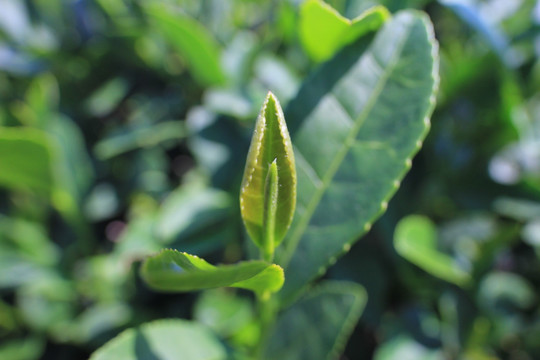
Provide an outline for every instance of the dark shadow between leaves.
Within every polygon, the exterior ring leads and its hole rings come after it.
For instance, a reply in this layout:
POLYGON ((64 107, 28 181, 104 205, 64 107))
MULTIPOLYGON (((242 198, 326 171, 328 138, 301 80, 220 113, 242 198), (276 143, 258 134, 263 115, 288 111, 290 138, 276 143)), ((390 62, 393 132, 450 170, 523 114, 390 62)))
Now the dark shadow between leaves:
POLYGON ((285 117, 289 131, 294 144, 294 136, 296 132, 301 126, 303 122, 315 108, 322 98, 332 90, 340 79, 357 63, 358 59, 365 51, 375 36, 370 34, 347 46, 340 51, 330 60, 324 63, 306 79, 294 99, 288 105, 285 110, 285 117))
POLYGON ((136 329, 135 348, 135 352, 137 360, 161 360, 161 358, 154 353, 149 343, 140 329, 136 329))

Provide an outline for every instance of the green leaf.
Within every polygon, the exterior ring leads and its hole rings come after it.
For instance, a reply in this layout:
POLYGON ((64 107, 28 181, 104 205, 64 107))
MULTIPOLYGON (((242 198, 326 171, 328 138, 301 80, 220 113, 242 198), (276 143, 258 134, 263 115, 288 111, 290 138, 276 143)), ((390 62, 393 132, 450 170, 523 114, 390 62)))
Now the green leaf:
POLYGON ((212 188, 208 188, 199 183, 194 183, 190 184, 186 184, 171 192, 164 202, 158 215, 156 227, 156 233, 161 239, 163 243, 169 244, 174 240, 181 240, 185 239, 191 235, 216 227, 224 221, 230 222, 232 204, 232 200, 230 196, 227 192, 212 188))
POLYGON ((75 300, 76 294, 72 283, 66 280, 59 278, 58 274, 52 274, 49 278, 44 277, 28 283, 17 291, 17 302, 20 315, 26 325, 36 333, 46 332, 52 338, 59 342, 64 342, 73 340, 74 333, 70 331, 75 313, 75 300))
POLYGON ((288 131, 280 104, 273 94, 269 92, 257 120, 246 162, 245 170, 240 193, 240 204, 242 216, 248 233, 253 241, 261 248, 267 248, 266 242, 270 241, 275 248, 283 239, 291 223, 294 213, 296 201, 296 173, 294 156, 288 131), (274 181, 277 188, 277 196, 276 209, 274 209, 275 222, 271 228, 265 225, 265 216, 268 212, 267 205, 270 206, 274 202, 265 200, 270 194, 266 188, 267 181, 270 165, 275 162, 276 172, 275 179, 269 181, 269 185, 274 181))
POLYGON ((234 335, 250 324, 253 320, 253 315, 252 302, 246 297, 238 296, 237 292, 226 289, 213 289, 206 291, 199 297, 194 309, 194 318, 200 323, 210 328, 222 337, 230 337, 234 335))
POLYGON ((98 117, 102 117, 112 112, 126 96, 129 91, 129 83, 124 79, 119 76, 108 81, 92 93, 86 101, 85 106, 86 110, 92 115, 98 117))
MULTIPOLYGON (((47 229, 39 223, 27 221, 21 218, 11 218, 0 216, 0 243, 0 247, 6 248, 1 250, 2 256, 9 252, 12 248, 17 255, 13 258, 22 258, 36 265, 43 265, 50 266, 56 264, 60 257, 60 252, 57 246, 47 235, 47 229)), ((16 276, 9 274, 13 277, 15 281, 19 281, 25 277, 16 276)), ((29 271, 26 275, 30 275, 29 271)))
POLYGON ((283 271, 278 265, 272 265, 262 261, 250 261, 242 262, 232 265, 224 265, 214 266, 199 257, 176 251, 167 249, 154 256, 150 257, 144 262, 141 272, 143 279, 154 289, 165 291, 189 291, 220 287, 236 287, 248 289, 258 293, 278 291, 284 282, 283 271))
POLYGON ((210 331, 197 323, 181 320, 160 320, 144 324, 138 328, 128 329, 96 351, 90 358, 90 360, 177 360, 226 360, 226 352, 224 347, 210 331))
POLYGON ((354 19, 350 20, 342 16, 328 4, 321 0, 309 0, 303 3, 300 12, 300 19, 299 26, 300 38, 306 51, 311 58, 316 61, 323 61, 328 59, 344 46, 349 44, 368 32, 377 30, 390 16, 388 10, 382 6, 377 6, 370 8, 354 19))
POLYGON ((149 127, 141 128, 125 131, 117 135, 112 136, 99 141, 95 146, 94 150, 98 158, 102 160, 107 160, 114 157, 136 149, 153 147, 170 140, 177 141, 185 137, 186 133, 185 129, 182 123, 174 121, 170 121, 153 125, 149 127))
POLYGON ((25 190, 29 190, 44 194, 49 194, 53 186, 53 178, 52 169, 53 157, 48 136, 43 132, 34 129, 21 127, 14 128, 0 128, 0 165, 0 185, 12 189, 25 190))
POLYGON ((159 32, 178 52, 186 62, 194 78, 202 85, 213 85, 222 84, 225 80, 219 61, 220 57, 220 50, 218 44, 204 26, 186 15, 172 12, 164 6, 150 6, 144 7, 147 13, 153 21, 152 23, 159 32))
POLYGON ((56 160, 53 164, 53 168, 56 184, 53 195, 53 203, 58 210, 69 220, 74 224, 73 221, 78 222, 79 231, 84 233, 88 231, 83 224, 81 229, 80 222, 84 222, 82 213, 79 205, 94 177, 92 165, 90 158, 87 153, 83 135, 80 128, 71 119, 60 115, 51 118, 45 129, 50 136, 51 140, 55 146, 56 160))
POLYGON ((435 226, 429 219, 422 216, 412 215, 401 220, 397 225, 394 236, 394 244, 397 252, 406 259, 418 266, 427 272, 439 278, 456 284, 462 286, 466 285, 471 279, 469 274, 458 267, 450 256, 440 252, 436 248, 437 231, 435 226))
POLYGON ((50 120, 58 106, 60 96, 58 83, 55 77, 51 73, 46 73, 34 79, 30 85, 25 95, 25 99, 28 106, 28 110, 24 119, 24 124, 40 127, 45 127, 50 120))
POLYGON ((283 297, 292 296, 314 278, 319 275, 356 241, 386 209, 388 200, 398 188, 401 180, 411 165, 411 158, 420 148, 429 127, 429 117, 434 107, 438 76, 437 47, 429 19, 423 14, 412 10, 399 13, 380 30, 371 43, 366 39, 349 46, 324 66, 305 83, 297 96, 290 104, 286 111, 293 141, 298 175, 298 196, 297 211, 282 253, 278 247, 277 262, 286 269, 286 280, 283 291, 283 297))
POLYGON ((0 289, 18 287, 22 285, 39 282, 48 277, 54 276, 54 270, 49 267, 49 266, 41 264, 33 259, 29 259, 28 256, 20 251, 10 249, 3 246, 0 246, 0 289))
POLYGON ((336 283, 328 282, 307 294, 304 298, 282 313, 278 319, 266 346, 264 359, 278 359, 311 360, 336 359, 343 349, 366 304, 367 297, 366 293, 362 287, 353 283, 336 283))
POLYGON ((106 302, 93 305, 80 314, 76 320, 76 326, 73 327, 74 336, 76 341, 81 343, 90 341, 105 333, 121 326, 125 326, 131 317, 131 310, 127 304, 119 302, 106 302))
POLYGON ((41 358, 43 352, 45 348, 45 342, 39 338, 29 337, 29 338, 17 340, 4 340, 0 346, 0 359, 21 360, 33 360, 41 358))
POLYGON ((521 309, 525 310, 533 307, 537 300, 537 296, 531 283, 526 279, 521 276, 509 272, 493 271, 484 277, 479 285, 478 294, 478 303, 484 311, 494 314, 514 311, 517 309, 521 309))

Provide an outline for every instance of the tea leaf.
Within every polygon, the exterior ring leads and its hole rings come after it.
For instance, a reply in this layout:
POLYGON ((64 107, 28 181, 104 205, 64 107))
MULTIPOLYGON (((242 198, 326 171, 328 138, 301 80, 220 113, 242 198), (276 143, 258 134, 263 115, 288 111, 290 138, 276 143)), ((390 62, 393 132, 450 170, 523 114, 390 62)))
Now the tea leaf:
POLYGON ((214 266, 199 257, 176 251, 167 249, 154 256, 147 258, 141 269, 141 275, 148 285, 157 290, 179 292, 221 287, 236 287, 248 289, 261 294, 265 292, 274 292, 280 289, 284 281, 282 269, 276 265, 271 265, 262 261, 250 261, 242 262, 232 265, 224 265, 214 266))
POLYGON ((205 327, 196 323, 183 320, 160 320, 147 323, 137 328, 132 328, 125 331, 96 351, 89 359, 94 360, 145 360, 149 359, 172 360, 182 359, 189 360, 223 360, 227 358, 225 348, 213 334, 205 327))
POLYGON ((185 60, 194 78, 202 85, 214 85, 221 84, 226 80, 219 62, 220 56, 220 50, 218 45, 206 28, 194 19, 182 14, 176 13, 171 13, 167 8, 160 6, 146 6, 145 9, 152 20, 155 27, 162 35, 179 53, 185 60))
POLYGON ((462 286, 466 284, 470 281, 470 275, 458 267, 450 256, 440 252, 436 248, 436 238, 437 234, 435 225, 427 218, 420 216, 413 215, 402 219, 398 224, 395 231, 394 240, 395 247, 397 252, 406 259, 418 266, 427 272, 439 278, 462 286))
POLYGON ((358 320, 366 303, 367 297, 365 290, 359 285, 352 283, 328 282, 309 293, 305 297, 288 309, 279 317, 265 350, 265 359, 308 359, 312 360, 335 359, 343 349, 346 342, 358 320))
POLYGON ((240 202, 242 217, 248 233, 253 241, 260 247, 268 250, 267 239, 275 247, 282 241, 292 221, 296 203, 296 171, 293 151, 288 131, 280 104, 273 94, 269 93, 258 118, 256 124, 247 158, 240 194, 240 202), (275 175, 269 174, 270 167, 275 167, 275 175), (271 217, 276 219, 269 222, 267 216, 271 213, 275 213, 271 217), (267 189, 267 185, 271 187, 276 187, 273 192, 267 189), (273 210, 269 212, 268 206, 276 206, 273 210), (269 202, 268 196, 277 198, 269 202))
POLYGON ((429 127, 429 117, 434 106, 438 75, 437 47, 429 19, 419 12, 405 11, 399 13, 382 28, 370 44, 367 38, 346 48, 305 83, 297 96, 287 108, 298 171, 298 200, 297 213, 285 243, 285 250, 277 253, 277 262, 286 269, 286 280, 282 295, 288 297, 295 294, 312 279, 319 275, 356 241, 386 209, 388 200, 399 187, 400 181, 411 166, 411 158, 420 148, 429 127))
POLYGON ((43 132, 29 128, 18 127, 16 128, 0 128, 0 154, 2 154, 0 161, 0 186, 22 190, 30 190, 45 194, 49 194, 54 186, 54 182, 52 168, 53 157, 48 136, 43 132))
POLYGON ((304 2, 301 8, 299 28, 300 37, 303 45, 306 51, 313 60, 318 61, 323 61, 328 59, 344 46, 349 44, 368 32, 376 30, 390 17, 388 10, 382 6, 377 6, 370 8, 354 19, 350 20, 342 16, 334 9, 329 5, 321 0, 309 0, 304 2))

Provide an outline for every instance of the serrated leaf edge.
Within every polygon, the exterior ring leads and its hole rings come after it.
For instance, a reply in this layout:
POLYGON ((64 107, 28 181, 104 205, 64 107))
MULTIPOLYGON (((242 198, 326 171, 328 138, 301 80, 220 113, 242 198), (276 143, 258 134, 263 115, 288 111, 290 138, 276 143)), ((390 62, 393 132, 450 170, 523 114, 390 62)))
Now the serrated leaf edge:
MULTIPOLYGON (((408 13, 416 14, 420 20, 424 23, 427 33, 428 41, 431 45, 431 57, 433 60, 433 66, 431 70, 431 78, 434 79, 428 107, 424 115, 424 131, 419 137, 415 147, 409 156, 405 161, 405 167, 401 174, 398 175, 392 187, 387 195, 380 204, 380 210, 369 220, 363 225, 364 231, 349 241, 344 244, 342 251, 329 259, 326 265, 320 267, 316 275, 312 276, 310 280, 323 275, 329 267, 335 263, 337 259, 347 253, 359 237, 368 232, 371 228, 373 223, 386 211, 389 201, 399 188, 401 181, 412 166, 412 158, 416 155, 423 145, 423 140, 426 137, 431 125, 430 118, 436 106, 436 97, 439 90, 440 81, 439 72, 439 46, 435 36, 433 26, 425 12, 414 10, 407 10, 408 13)), ((295 250, 316 208, 316 205, 311 214, 302 226, 302 230, 295 241, 294 248, 295 250)), ((280 265, 286 270, 289 262, 292 258, 294 251, 286 250, 287 256, 281 259, 280 265)), ((287 299, 286 303, 292 304, 309 285, 309 282, 294 292, 297 294, 292 299, 287 299)), ((328 185, 320 187, 326 190, 328 185)), ((288 240, 289 243, 296 232, 288 240)))

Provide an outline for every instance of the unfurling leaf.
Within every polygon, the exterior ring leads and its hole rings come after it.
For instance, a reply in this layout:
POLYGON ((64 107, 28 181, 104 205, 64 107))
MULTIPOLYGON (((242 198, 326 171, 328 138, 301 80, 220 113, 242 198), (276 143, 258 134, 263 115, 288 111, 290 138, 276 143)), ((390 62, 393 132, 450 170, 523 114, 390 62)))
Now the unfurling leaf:
POLYGON ((142 277, 148 285, 157 290, 177 292, 189 291, 220 287, 236 287, 251 290, 259 294, 278 291, 284 283, 283 270, 277 265, 272 265, 262 261, 246 261, 231 265, 221 265, 215 266, 196 256, 174 250, 166 249, 155 255, 146 259, 141 270, 142 277))
POLYGON ((269 92, 257 121, 248 154, 240 195, 240 201, 242 217, 248 233, 252 239, 266 254, 273 253, 274 248, 282 241, 291 223, 296 203, 296 171, 292 145, 281 107, 275 96, 269 92))

